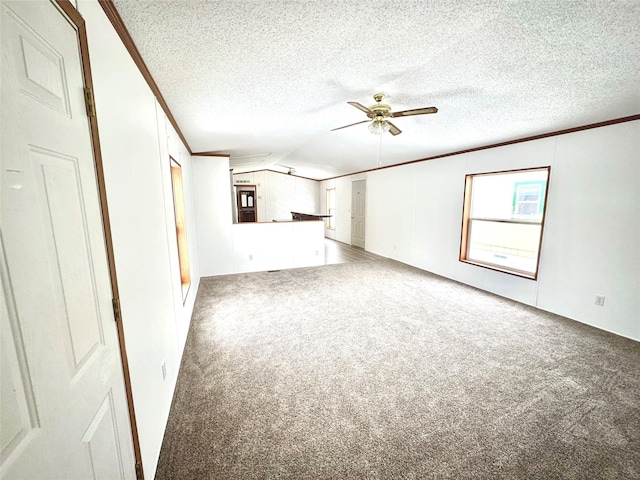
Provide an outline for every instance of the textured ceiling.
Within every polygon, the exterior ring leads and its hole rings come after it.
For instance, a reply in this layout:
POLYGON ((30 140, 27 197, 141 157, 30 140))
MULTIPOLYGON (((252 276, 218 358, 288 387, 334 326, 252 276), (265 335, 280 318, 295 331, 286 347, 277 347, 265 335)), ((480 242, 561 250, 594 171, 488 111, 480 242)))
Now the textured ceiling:
POLYGON ((114 0, 119 13, 193 152, 230 153, 233 171, 294 167, 298 175, 320 179, 392 164, 623 117, 640 113, 640 1, 605 1, 561 0, 504 1, 280 0, 274 1, 114 0), (383 92, 394 111, 432 106, 438 106, 438 114, 393 119, 403 134, 378 137, 368 133, 366 123, 331 133, 330 129, 366 119, 365 114, 345 102, 354 101, 370 106, 375 92, 383 92))

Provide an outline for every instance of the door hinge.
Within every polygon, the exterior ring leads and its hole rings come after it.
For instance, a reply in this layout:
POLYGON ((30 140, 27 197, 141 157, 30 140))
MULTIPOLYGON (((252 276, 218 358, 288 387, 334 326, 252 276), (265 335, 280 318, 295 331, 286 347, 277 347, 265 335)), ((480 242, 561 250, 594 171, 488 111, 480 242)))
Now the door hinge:
POLYGON ((113 297, 112 302, 114 314, 114 318, 116 322, 121 321, 121 312, 119 299, 113 297))
POLYGON ((135 464, 136 479, 139 480, 143 480, 143 475, 141 462, 140 464, 139 462, 135 464))
POLYGON ((95 105, 93 93, 92 89, 86 86, 84 89, 86 109, 87 113, 87 116, 92 117, 96 117, 95 105))

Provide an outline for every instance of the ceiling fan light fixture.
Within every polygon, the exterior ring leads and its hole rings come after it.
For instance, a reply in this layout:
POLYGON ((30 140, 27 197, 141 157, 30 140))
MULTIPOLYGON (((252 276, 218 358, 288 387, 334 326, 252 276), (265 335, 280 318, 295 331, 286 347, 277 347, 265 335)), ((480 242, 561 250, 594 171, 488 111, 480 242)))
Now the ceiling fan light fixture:
POLYGON ((382 135, 390 130, 390 126, 388 122, 384 120, 375 119, 368 125, 369 132, 375 135, 382 135))

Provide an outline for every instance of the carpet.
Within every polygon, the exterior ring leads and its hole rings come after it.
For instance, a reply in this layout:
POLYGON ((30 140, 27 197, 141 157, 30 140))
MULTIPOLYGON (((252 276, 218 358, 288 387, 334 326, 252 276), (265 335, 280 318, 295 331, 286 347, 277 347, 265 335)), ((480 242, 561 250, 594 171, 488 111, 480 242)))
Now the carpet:
POLYGON ((640 344, 440 277, 394 261, 382 260, 289 270, 202 278, 156 475, 157 479, 604 479, 640 479, 640 344))

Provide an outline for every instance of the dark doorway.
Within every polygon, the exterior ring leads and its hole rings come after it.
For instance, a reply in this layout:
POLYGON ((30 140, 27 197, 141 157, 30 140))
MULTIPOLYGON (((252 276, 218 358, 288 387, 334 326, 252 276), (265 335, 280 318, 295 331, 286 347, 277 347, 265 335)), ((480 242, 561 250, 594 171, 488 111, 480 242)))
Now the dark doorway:
POLYGON ((235 187, 237 191, 236 195, 236 199, 238 215, 238 223, 253 222, 257 222, 257 210, 256 185, 243 185, 235 187))

